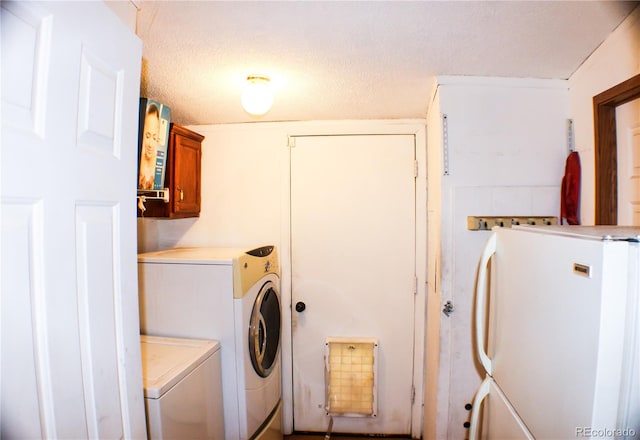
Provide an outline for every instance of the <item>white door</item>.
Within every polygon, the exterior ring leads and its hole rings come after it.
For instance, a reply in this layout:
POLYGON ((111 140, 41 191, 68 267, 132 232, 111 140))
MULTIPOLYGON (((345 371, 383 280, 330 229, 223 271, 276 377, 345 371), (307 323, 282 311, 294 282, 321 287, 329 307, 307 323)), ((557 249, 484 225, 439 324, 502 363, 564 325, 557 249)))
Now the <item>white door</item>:
POLYGON ((1 400, 1 437, 62 439, 99 438, 146 438, 140 359, 136 257, 136 200, 137 115, 142 42, 101 2, 1 2, 2 69, 2 115, 1 210, 2 220, 1 287, 2 381, 1 400))
POLYGON ((616 108, 618 176, 618 224, 640 226, 640 99, 636 99, 616 108))
POLYGON ((325 342, 328 337, 363 337, 378 339, 377 416, 361 418, 336 417, 332 431, 377 434, 409 434, 411 430, 415 283, 415 141, 412 135, 363 136, 331 136, 297 137, 291 151, 291 259, 294 431, 326 432, 329 421, 325 408, 325 375, 324 358, 325 342), (296 303, 304 303, 305 311, 296 311, 296 303))

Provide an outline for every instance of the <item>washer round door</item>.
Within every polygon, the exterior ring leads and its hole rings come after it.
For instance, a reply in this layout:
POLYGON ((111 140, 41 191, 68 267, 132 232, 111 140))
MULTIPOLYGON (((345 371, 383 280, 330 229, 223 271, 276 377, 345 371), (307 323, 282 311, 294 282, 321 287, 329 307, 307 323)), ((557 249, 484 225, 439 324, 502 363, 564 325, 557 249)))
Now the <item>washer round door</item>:
POLYGON ((281 309, 276 286, 272 281, 268 281, 262 286, 253 306, 249 328, 248 340, 249 352, 253 367, 256 373, 262 377, 267 377, 275 366, 279 349, 281 325, 281 309))

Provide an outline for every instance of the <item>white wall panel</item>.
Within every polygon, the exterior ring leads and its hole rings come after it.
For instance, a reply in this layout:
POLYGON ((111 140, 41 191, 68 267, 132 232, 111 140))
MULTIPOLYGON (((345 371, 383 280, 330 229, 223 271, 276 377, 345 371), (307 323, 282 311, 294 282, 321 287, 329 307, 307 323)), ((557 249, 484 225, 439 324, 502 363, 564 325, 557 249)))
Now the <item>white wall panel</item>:
POLYGON ((428 439, 437 438, 439 432, 446 432, 446 424, 437 421, 446 419, 446 415, 438 414, 438 401, 442 399, 441 394, 447 397, 447 390, 438 386, 439 376, 443 373, 448 373, 449 360, 441 356, 440 343, 442 333, 449 331, 441 323, 441 285, 440 281, 441 259, 441 223, 442 213, 441 209, 442 201, 443 146, 442 117, 437 87, 436 92, 429 106, 429 111, 427 121, 427 159, 428 229, 427 286, 425 368, 423 438, 428 439))
MULTIPOLYGON (((470 416, 464 405, 470 402, 482 378, 475 366, 471 342, 471 305, 477 262, 488 232, 467 230, 466 217, 470 215, 559 215, 559 192, 566 154, 566 121, 568 117, 567 81, 500 78, 440 77, 437 99, 439 111, 447 115, 449 172, 446 176, 436 165, 429 178, 430 218, 429 229, 441 226, 441 234, 432 238, 440 242, 430 243, 430 262, 439 261, 439 274, 434 282, 440 282, 441 304, 430 304, 430 311, 450 300, 456 308, 451 316, 440 315, 440 362, 436 438, 465 438, 464 424, 470 416)), ((443 157, 445 145, 443 135, 430 137, 429 158, 443 157)), ((439 115, 429 114, 429 121, 437 124, 439 115)), ((433 426, 426 431, 433 434, 433 426)))

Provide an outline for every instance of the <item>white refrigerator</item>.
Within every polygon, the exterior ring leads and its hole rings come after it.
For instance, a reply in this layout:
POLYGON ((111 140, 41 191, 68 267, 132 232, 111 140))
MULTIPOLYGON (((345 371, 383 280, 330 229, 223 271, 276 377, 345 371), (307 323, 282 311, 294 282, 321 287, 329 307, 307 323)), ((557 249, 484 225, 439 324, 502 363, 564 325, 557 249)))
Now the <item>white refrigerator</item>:
POLYGON ((495 228, 485 246, 478 269, 474 307, 474 344, 478 366, 485 378, 474 397, 469 439, 518 439, 557 440, 583 438, 640 439, 640 228, 622 227, 546 226, 510 228, 495 228))

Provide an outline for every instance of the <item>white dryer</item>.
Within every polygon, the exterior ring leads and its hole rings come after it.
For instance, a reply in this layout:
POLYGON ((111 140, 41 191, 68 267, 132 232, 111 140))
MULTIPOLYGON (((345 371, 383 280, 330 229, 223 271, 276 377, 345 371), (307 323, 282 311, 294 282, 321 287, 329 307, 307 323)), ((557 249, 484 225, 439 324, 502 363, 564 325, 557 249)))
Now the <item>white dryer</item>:
POLYGON ((275 246, 266 246, 250 250, 234 248, 181 248, 138 254, 141 333, 149 335, 220 340, 221 349, 225 436, 226 440, 241 439, 282 439, 280 335, 281 331, 281 307, 279 289, 279 264, 275 246))

